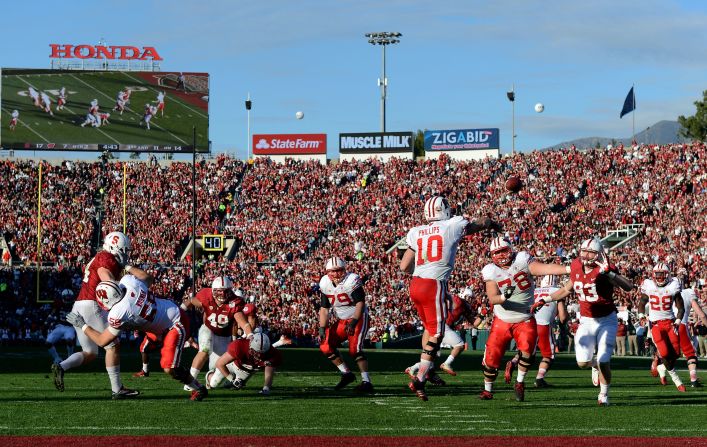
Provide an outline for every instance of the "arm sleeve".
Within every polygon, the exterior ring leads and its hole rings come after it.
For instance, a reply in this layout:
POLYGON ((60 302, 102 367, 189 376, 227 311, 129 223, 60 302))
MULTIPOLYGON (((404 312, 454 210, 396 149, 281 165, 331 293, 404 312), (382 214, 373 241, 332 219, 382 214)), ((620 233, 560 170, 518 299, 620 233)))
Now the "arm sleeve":
POLYGON ((321 306, 321 307, 326 308, 330 308, 331 304, 330 306, 329 298, 322 292, 320 292, 321 306))
POLYGON ((357 288, 351 293, 351 296, 355 304, 356 303, 365 301, 365 295, 366 295, 363 287, 361 286, 357 288))

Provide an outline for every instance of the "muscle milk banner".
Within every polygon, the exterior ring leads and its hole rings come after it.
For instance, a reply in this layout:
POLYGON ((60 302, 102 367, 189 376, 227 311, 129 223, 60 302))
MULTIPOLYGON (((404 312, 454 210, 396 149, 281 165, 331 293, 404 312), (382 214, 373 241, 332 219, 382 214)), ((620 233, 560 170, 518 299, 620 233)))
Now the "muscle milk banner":
POLYGON ((473 129, 451 130, 433 130, 425 131, 424 136, 424 147, 426 151, 444 151, 467 150, 478 150, 499 149, 499 128, 492 128, 490 129, 473 129))
POLYGON ((327 148, 327 139, 326 134, 255 134, 252 136, 253 152, 254 155, 289 155, 312 154, 326 154, 327 148))
POLYGON ((412 132, 387 132, 385 133, 345 133, 339 134, 339 147, 340 153, 345 154, 397 153, 407 153, 412 154, 414 141, 412 132))

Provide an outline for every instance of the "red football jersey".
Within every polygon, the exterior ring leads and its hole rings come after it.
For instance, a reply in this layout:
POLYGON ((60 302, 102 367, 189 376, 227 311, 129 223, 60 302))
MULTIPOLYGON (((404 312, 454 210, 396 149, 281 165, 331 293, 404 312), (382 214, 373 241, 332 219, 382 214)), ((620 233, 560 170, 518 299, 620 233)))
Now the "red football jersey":
POLYGON ((471 307, 467 302, 456 295, 452 295, 452 303, 448 313, 446 324, 451 327, 459 321, 462 317, 466 317, 469 321, 473 323, 473 321, 469 318, 473 318, 473 311, 471 307))
POLYGON ((235 322, 235 314, 242 310, 242 306, 239 306, 236 301, 232 301, 219 306, 213 297, 212 288, 203 288, 197 294, 195 298, 201 302, 204 313, 204 322, 215 335, 224 336, 230 336, 233 332, 233 326, 235 322))
MULTIPOLYGON (((585 275, 583 265, 578 257, 571 264, 571 268, 570 277, 573 282, 573 287, 580 304, 580 314, 585 317, 598 318, 605 316, 617 311, 613 298, 614 287, 608 279, 606 275, 600 275, 598 266, 585 275)), ((609 269, 615 270, 613 266, 609 269)))
POLYGON ((101 282, 98 272, 99 268, 105 268, 109 270, 117 281, 119 280, 122 269, 112 254, 106 251, 99 251, 96 255, 86 266, 84 270, 83 282, 78 296, 76 300, 95 300, 95 294, 97 285, 101 282))
POLYGON ((266 366, 271 366, 276 368, 280 366, 282 362, 282 356, 279 350, 273 347, 263 354, 257 360, 250 352, 250 339, 238 339, 229 344, 227 351, 234 359, 233 361, 238 368, 249 371, 254 371, 262 369, 266 366))

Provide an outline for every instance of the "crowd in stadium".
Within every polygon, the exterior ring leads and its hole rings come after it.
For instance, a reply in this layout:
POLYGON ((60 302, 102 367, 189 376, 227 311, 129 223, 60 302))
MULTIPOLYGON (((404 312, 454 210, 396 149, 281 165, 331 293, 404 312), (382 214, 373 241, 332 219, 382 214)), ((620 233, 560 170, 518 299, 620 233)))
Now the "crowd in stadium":
MULTIPOLYGON (((372 320, 369 335, 373 342, 420 332, 420 323, 408 297, 406 275, 399 271, 396 244, 411 227, 421 222, 422 204, 431 195, 445 195, 458 213, 490 217, 502 223, 506 235, 519 250, 526 250, 541 258, 564 262, 576 256, 579 241, 628 224, 641 224, 638 237, 611 253, 611 260, 637 285, 659 259, 688 287, 704 290, 707 274, 707 147, 700 143, 659 146, 640 145, 581 151, 573 149, 521 153, 496 160, 461 162, 444 157, 436 160, 415 161, 396 159, 385 163, 375 160, 322 164, 312 161, 273 162, 263 158, 247 163, 223 155, 197 164, 197 234, 221 233, 235 237, 238 248, 233 261, 205 256, 197 261, 197 290, 219 274, 230 275, 249 301, 255 302, 263 324, 276 334, 285 333, 305 343, 317 334, 318 285, 327 256, 338 255, 348 260, 348 269, 363 277, 372 320), (511 173, 520 177, 526 186, 517 194, 509 194, 503 181, 511 173)), ((179 162, 161 163, 127 162, 127 208, 123 210, 123 162, 64 162, 57 166, 42 162, 41 222, 37 223, 38 161, 1 160, 0 184, 6 193, 0 205, 4 221, 3 236, 15 266, 0 269, 0 337, 1 341, 41 339, 48 329, 46 321, 55 304, 37 303, 35 261, 47 264, 40 274, 40 301, 73 300, 81 285, 81 270, 104 234, 123 227, 124 212, 132 245, 131 262, 155 275, 154 292, 179 302, 191 292, 191 256, 182 257, 192 231, 192 165, 179 162), (41 229, 41 257, 37 256, 37 228, 41 229)), ((463 240, 449 288, 456 294, 468 288, 488 325, 490 319, 480 272, 488 257, 489 234, 479 233, 463 240)), ((638 293, 618 293, 622 308, 637 309, 638 293)), ((707 306, 707 293, 702 292, 702 307, 707 306)), ((563 335, 571 334, 571 321, 563 335)))

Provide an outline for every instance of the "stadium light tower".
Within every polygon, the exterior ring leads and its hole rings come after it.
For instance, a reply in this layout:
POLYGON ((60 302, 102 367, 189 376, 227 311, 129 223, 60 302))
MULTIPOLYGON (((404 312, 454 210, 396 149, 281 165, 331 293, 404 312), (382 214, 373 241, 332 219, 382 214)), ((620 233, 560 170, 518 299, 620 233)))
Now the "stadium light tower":
POLYGON ((508 99, 512 105, 512 155, 515 156, 515 142, 516 138, 515 129, 515 87, 513 83, 511 90, 506 93, 508 99))
POLYGON ((401 33, 397 32, 377 32, 373 33, 366 33, 365 36, 370 44, 375 45, 380 45, 382 48, 382 79, 378 78, 378 84, 381 88, 381 124, 382 132, 386 132, 386 103, 387 89, 386 66, 386 46, 396 44, 400 42, 401 33))

